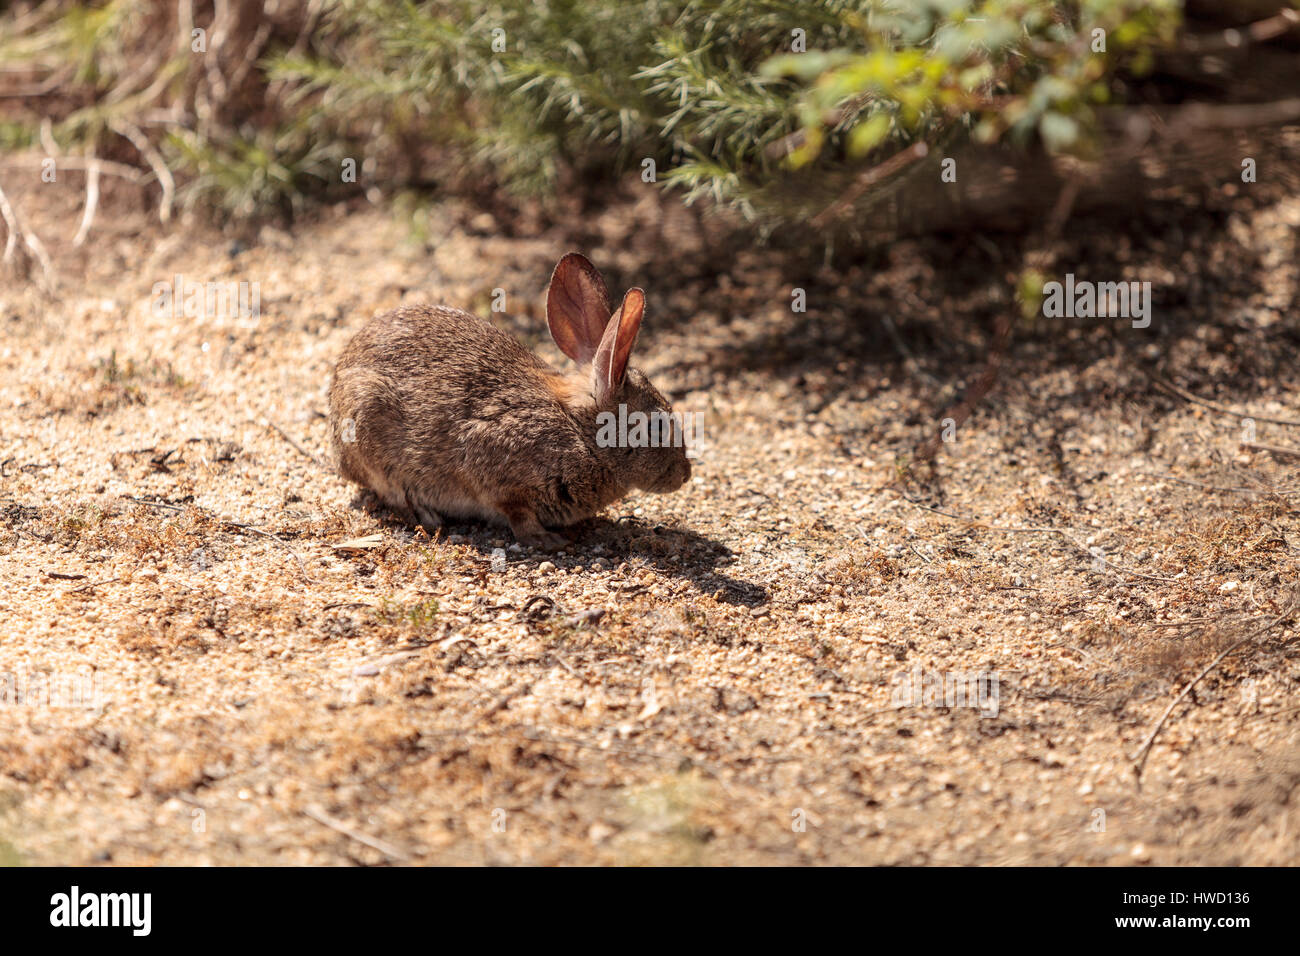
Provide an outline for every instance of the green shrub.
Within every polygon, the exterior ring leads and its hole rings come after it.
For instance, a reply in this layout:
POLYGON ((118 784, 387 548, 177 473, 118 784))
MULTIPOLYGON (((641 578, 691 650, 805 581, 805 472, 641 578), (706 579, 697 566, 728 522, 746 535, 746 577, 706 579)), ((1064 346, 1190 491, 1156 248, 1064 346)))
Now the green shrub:
MULTIPOLYGON (((43 104, 57 113, 56 140, 106 148, 125 123, 146 131, 182 182, 182 199, 246 216, 359 187, 340 182, 344 159, 357 160, 359 185, 394 191, 408 184, 487 174, 515 188, 547 191, 562 184, 639 175, 653 159, 659 181, 691 200, 708 195, 770 222, 806 217, 843 192, 856 177, 915 142, 944 143, 958 136, 1086 152, 1092 140, 1095 108, 1123 92, 1124 79, 1149 67, 1153 53, 1174 41, 1182 12, 1177 0, 987 0, 826 0, 804 3, 775 0, 499 0, 495 2, 352 0, 325 2, 318 17, 307 2, 281 4, 273 20, 262 19, 261 4, 229 0, 223 24, 212 24, 212 8, 196 3, 195 26, 211 23, 213 46, 195 54, 173 5, 115 0, 97 5, 46 3, 21 26, 0 29, 0 56, 8 62, 63 63, 66 88, 43 104)), ((21 143, 38 116, 0 118, 2 141, 21 143)))

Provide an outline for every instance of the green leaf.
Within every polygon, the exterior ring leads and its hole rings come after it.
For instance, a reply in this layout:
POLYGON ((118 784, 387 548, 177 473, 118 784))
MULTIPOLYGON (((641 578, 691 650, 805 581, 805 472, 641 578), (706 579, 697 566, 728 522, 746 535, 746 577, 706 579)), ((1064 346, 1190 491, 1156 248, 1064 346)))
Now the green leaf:
POLYGON ((888 133, 892 123, 891 118, 887 113, 877 112, 864 122, 853 128, 849 135, 848 144, 848 153, 850 157, 857 159, 865 155, 878 145, 888 133))

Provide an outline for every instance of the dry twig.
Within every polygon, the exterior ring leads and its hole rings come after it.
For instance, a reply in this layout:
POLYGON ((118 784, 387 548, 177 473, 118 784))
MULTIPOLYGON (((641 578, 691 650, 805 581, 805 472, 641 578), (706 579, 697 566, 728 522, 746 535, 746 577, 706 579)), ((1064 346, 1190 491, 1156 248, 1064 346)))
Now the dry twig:
POLYGON ((381 839, 369 836, 348 826, 315 807, 307 807, 302 810, 303 814, 330 829, 380 852, 392 859, 403 862, 411 859, 410 854, 390 843, 381 839))
MULTIPOLYGON (((205 509, 193 506, 196 511, 225 526, 250 532, 269 539, 275 542, 285 549, 297 562, 304 578, 308 583, 315 584, 315 580, 311 578, 302 559, 287 543, 274 534, 249 525, 222 518, 205 509)), ((184 512, 186 508, 167 503, 138 498, 130 496, 124 496, 126 500, 151 507, 178 512, 184 512)))
POLYGON ((1130 758, 1134 763, 1134 772, 1139 781, 1148 755, 1157 736, 1178 704, 1185 698, 1200 681, 1218 666, 1221 662, 1248 642, 1270 630, 1289 616, 1295 608, 1297 598, 1293 596, 1281 613, 1235 642, 1218 655, 1194 678, 1189 682, 1168 706, 1156 723, 1139 749, 1130 758))
POLYGON ((74 247, 79 247, 84 244, 94 220, 99 200, 99 186, 101 169, 98 161, 92 158, 89 163, 87 170, 86 201, 82 220, 72 242, 74 247))
POLYGON ((1294 427, 1300 427, 1300 421, 1289 419, 1274 418, 1256 414, 1240 412, 1217 403, 1203 399, 1179 387, 1173 383, 1155 374, 1150 374, 1152 381, 1175 395, 1195 404, 1241 419, 1250 419, 1255 421, 1294 427))
POLYGON ((1185 479, 1166 474, 1139 472, 1139 475, 1159 480, 1172 482, 1211 491, 1230 493, 1272 494, 1285 497, 1291 495, 1300 494, 1300 489, 1275 489, 1244 486, 1217 486, 1189 479, 1185 479))
POLYGON ((149 142, 141 130, 132 124, 123 122, 112 125, 113 130, 130 141, 149 164, 162 188, 163 194, 159 209, 160 220, 165 223, 171 219, 175 190, 175 181, 161 155, 149 142))
POLYGON ((266 418, 266 424, 277 433, 295 450, 321 468, 328 471, 328 466, 316 456, 305 449, 272 420, 266 418))
POLYGON ((941 510, 915 500, 903 493, 902 497, 911 504, 944 516, 967 522, 973 526, 986 530, 1004 533, 1043 533, 1058 535, 1084 554, 1121 573, 1156 581, 1174 583, 1181 579, 1153 575, 1127 568, 1110 561, 1103 556, 1091 550, 1063 529, 1047 527, 1013 527, 992 525, 974 517, 941 510))
MULTIPOLYGON (((52 263, 43 245, 35 234, 25 229, 1 187, 0 190, 0 217, 5 223, 8 233, 2 262, 13 262, 16 254, 26 257, 29 253, 41 267, 45 287, 48 292, 54 289, 54 277, 52 263)), ((25 271, 26 259, 16 264, 25 271)))
POLYGON ((1266 444, 1255 442, 1241 441, 1240 447, 1247 450, 1267 452, 1274 457, 1295 460, 1300 460, 1300 448, 1293 448, 1266 444))
POLYGON ((810 223, 814 229, 820 229, 851 210, 856 201, 872 187, 881 181, 922 159, 929 154, 929 145, 923 141, 919 141, 858 176, 852 186, 832 204, 812 219, 810 223))

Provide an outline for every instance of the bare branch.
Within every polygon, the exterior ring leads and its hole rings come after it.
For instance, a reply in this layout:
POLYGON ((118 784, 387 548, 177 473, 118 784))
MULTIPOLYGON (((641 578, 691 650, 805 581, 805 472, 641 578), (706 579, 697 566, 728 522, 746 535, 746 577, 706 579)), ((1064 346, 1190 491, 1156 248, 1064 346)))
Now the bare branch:
POLYGON ((86 193, 86 201, 82 220, 73 241, 73 247, 79 247, 84 244, 93 223, 99 200, 99 191, 100 169, 98 162, 92 158, 88 167, 86 193))
POLYGON ((929 145, 923 141, 919 141, 858 176, 852 186, 848 189, 830 206, 811 220, 811 225, 815 228, 823 228, 831 221, 844 215, 872 186, 912 164, 924 158, 929 152, 929 145))
POLYGON ((146 136, 137 126, 123 121, 112 124, 112 129, 132 143, 150 165, 163 190, 163 195, 159 211, 160 219, 164 224, 171 219, 175 189, 175 181, 162 156, 149 142, 146 136))

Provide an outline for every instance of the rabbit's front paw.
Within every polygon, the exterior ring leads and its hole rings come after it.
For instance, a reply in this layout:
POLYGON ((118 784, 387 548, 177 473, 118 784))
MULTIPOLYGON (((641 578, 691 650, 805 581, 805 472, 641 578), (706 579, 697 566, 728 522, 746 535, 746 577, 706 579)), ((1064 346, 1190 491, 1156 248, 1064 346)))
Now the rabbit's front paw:
POLYGON ((549 551, 563 550, 570 543, 562 536, 543 527, 532 507, 521 502, 519 498, 512 498, 501 502, 498 507, 508 520, 512 532, 518 542, 526 546, 549 551))
POLYGON ((547 551, 557 551, 562 550, 569 546, 570 542, 560 534, 543 529, 539 533, 527 534, 517 538, 525 546, 547 551))

